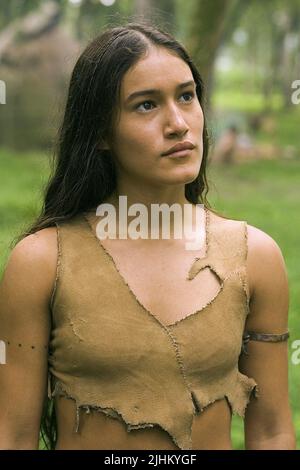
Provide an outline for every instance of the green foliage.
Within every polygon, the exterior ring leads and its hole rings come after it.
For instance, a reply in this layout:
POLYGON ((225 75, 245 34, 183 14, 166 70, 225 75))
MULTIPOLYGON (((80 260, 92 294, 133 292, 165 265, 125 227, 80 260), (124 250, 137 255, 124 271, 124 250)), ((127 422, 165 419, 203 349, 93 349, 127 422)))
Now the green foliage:
POLYGON ((47 179, 50 167, 46 155, 42 156, 39 154, 16 154, 6 150, 0 150, 0 172, 1 176, 0 195, 0 274, 10 250, 10 244, 15 236, 23 230, 38 213, 41 203, 41 188, 47 179))

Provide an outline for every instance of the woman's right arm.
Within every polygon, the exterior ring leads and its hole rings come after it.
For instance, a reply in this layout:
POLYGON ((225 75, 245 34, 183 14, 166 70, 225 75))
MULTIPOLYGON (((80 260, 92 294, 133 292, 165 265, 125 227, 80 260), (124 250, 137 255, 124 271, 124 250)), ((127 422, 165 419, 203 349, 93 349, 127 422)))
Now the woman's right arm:
POLYGON ((48 346, 51 328, 50 302, 56 275, 56 262, 57 250, 56 227, 50 227, 26 237, 17 244, 10 254, 5 270, 0 283, 0 340, 2 344, 0 362, 0 449, 38 449, 40 425, 44 402, 47 395, 48 357, 48 346))

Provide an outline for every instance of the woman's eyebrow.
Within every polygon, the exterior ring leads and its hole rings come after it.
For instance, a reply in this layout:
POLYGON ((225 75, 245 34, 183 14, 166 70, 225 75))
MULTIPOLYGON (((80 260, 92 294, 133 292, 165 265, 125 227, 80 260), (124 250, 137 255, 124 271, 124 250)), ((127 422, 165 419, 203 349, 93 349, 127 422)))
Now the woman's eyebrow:
MULTIPOLYGON (((161 91, 158 89, 145 89, 147 90, 142 90, 134 92, 128 96, 128 97, 125 102, 126 103, 127 103, 133 100, 134 98, 145 95, 151 95, 159 93, 161 91)), ((180 84, 175 88, 177 89, 181 89, 186 87, 190 85, 195 85, 195 81, 193 80, 191 80, 180 84)))

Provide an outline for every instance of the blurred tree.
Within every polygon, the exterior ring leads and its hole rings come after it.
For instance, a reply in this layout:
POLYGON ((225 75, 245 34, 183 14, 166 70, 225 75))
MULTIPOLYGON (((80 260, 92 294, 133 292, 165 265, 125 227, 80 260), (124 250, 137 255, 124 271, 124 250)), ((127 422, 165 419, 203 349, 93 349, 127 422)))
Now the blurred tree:
POLYGON ((32 10, 38 8, 41 3, 41 0, 0 0, 0 29, 2 29, 9 25, 15 19, 23 16, 32 10))
POLYGON ((279 72, 281 93, 283 94, 283 103, 285 108, 292 106, 291 95, 291 83, 300 76, 299 58, 300 52, 300 0, 290 0, 289 3, 281 6, 281 14, 283 19, 285 14, 285 20, 282 25, 280 33, 281 32, 280 52, 277 70, 279 72))
POLYGON ((231 43, 235 51, 234 58, 241 62, 241 66, 248 71, 245 81, 245 89, 255 91, 259 89, 264 97, 264 113, 272 110, 275 92, 282 95, 284 107, 291 106, 291 83, 300 76, 300 38, 299 34, 300 24, 300 0, 290 0, 286 2, 282 0, 266 0, 262 2, 258 0, 251 0, 251 4, 239 26, 240 30, 247 38, 244 45, 231 43))
POLYGON ((135 0, 135 5, 134 12, 137 17, 143 17, 148 18, 156 24, 174 34, 177 28, 176 1, 174 0, 135 0))
POLYGON ((122 18, 131 14, 133 10, 133 0, 119 0, 110 6, 106 6, 98 0, 82 0, 80 6, 76 8, 76 18, 74 22, 76 35, 79 40, 86 40, 100 33, 103 28, 107 26, 119 23, 122 18))
POLYGON ((225 44, 230 41, 233 34, 239 26, 241 19, 246 12, 249 7, 253 4, 253 0, 234 0, 228 9, 228 13, 223 32, 222 39, 222 43, 225 44))
POLYGON ((69 31, 61 26, 61 5, 57 2, 44 1, 38 9, 30 10, 28 14, 14 20, 0 35, 0 75, 7 85, 7 103, 5 107, 1 107, 0 122, 1 133, 0 138, 0 144, 19 149, 24 149, 48 147, 52 140, 56 128, 60 105, 64 100, 69 75, 72 67, 72 63, 78 54, 79 46, 69 31))
POLYGON ((152 8, 153 6, 153 0, 135 0, 135 9, 137 14, 140 15, 144 15, 146 11, 152 8))
POLYGON ((209 105, 213 82, 213 74, 215 61, 221 44, 230 37, 247 5, 246 0, 193 0, 192 7, 190 10, 189 27, 186 40, 187 46, 195 61, 199 66, 206 88, 207 104, 209 105))
MULTIPOLYGON (((0 0, 0 31, 5 28, 11 23, 15 20, 22 17, 26 15, 30 12, 38 9, 46 1, 40 0, 0 0)), ((60 9, 61 13, 65 13, 70 6, 69 0, 52 0, 60 9)))

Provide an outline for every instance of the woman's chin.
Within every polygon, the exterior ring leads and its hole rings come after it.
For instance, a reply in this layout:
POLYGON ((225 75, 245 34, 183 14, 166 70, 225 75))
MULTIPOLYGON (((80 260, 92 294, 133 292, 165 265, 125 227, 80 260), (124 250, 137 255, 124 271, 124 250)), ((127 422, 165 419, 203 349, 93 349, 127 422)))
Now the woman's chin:
POLYGON ((168 176, 168 180, 169 184, 187 184, 193 182, 197 177, 199 173, 199 169, 198 168, 196 172, 195 169, 183 169, 182 167, 181 171, 177 171, 173 174, 169 174, 168 176))

